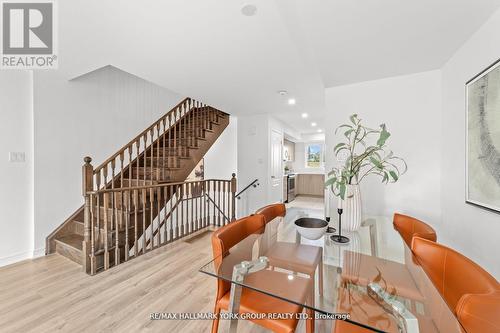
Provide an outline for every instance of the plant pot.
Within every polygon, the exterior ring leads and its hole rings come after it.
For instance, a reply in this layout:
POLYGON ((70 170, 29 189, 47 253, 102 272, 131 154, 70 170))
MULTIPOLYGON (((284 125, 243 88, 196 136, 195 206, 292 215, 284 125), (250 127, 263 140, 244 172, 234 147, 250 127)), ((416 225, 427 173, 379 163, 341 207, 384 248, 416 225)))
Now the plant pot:
POLYGON ((362 209, 360 187, 356 184, 354 185, 347 185, 346 193, 346 197, 344 201, 343 211, 342 218, 342 229, 349 231, 355 231, 359 229, 361 225, 362 217, 362 209))

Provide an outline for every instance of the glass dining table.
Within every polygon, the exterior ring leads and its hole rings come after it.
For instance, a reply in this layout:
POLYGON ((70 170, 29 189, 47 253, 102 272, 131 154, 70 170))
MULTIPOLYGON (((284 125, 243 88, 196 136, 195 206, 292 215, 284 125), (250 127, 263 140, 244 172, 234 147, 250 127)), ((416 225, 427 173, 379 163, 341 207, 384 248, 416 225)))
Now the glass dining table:
MULTIPOLYGON (((399 234, 393 227, 391 217, 366 217, 360 229, 353 232, 341 232, 350 239, 346 245, 333 242, 331 236, 338 233, 327 233, 318 240, 309 240, 299 234, 294 222, 302 217, 322 218, 323 210, 289 208, 284 218, 277 218, 235 245, 228 252, 201 267, 200 272, 231 283, 230 313, 238 313, 241 290, 247 288, 313 310, 315 319, 335 319, 332 325, 353 325, 377 332, 405 332, 409 333, 430 332, 466 332, 460 324, 399 234), (292 286, 295 280, 309 281, 310 290, 307 297, 294 291, 292 286), (266 278, 266 272, 271 270, 287 277, 284 283, 273 283, 266 278), (337 324, 339 320, 345 321, 337 324)), ((237 316, 233 316, 229 326, 229 332, 235 332, 237 327, 237 316)), ((330 222, 330 226, 337 228, 337 222, 330 222)), ((339 326, 331 332, 342 332, 339 326)))

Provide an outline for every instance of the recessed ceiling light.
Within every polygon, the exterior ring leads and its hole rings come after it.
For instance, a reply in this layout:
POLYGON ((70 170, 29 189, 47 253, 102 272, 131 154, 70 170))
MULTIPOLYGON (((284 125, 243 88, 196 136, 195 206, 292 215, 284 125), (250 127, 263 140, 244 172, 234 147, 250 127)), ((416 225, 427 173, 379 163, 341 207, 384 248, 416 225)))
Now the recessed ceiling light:
POLYGON ((296 104, 296 100, 294 98, 290 98, 289 100, 288 98, 288 104, 291 105, 295 105, 296 104))
POLYGON ((320 133, 323 131, 320 129, 318 129, 317 132, 320 133))
POLYGON ((316 122, 312 122, 311 125, 313 127, 317 126, 317 123, 316 122))
POLYGON ((308 114, 306 113, 302 113, 301 115, 302 117, 302 118, 306 119, 304 118, 308 118, 308 114))
POLYGON ((242 14, 245 16, 252 16, 256 15, 257 9, 256 5, 252 4, 245 4, 241 9, 242 14))
POLYGON ((282 96, 285 96, 287 93, 287 91, 285 90, 279 90, 277 93, 282 96))

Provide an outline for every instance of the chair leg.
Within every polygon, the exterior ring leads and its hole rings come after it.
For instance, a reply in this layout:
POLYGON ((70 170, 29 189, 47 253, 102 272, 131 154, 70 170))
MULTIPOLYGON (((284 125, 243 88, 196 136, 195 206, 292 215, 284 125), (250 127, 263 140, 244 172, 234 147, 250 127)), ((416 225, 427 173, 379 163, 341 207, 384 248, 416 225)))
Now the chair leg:
POLYGON ((216 317, 212 322, 212 328, 211 332, 213 333, 217 333, 218 332, 219 322, 219 318, 221 310, 220 309, 216 304, 215 306, 214 313, 216 317))

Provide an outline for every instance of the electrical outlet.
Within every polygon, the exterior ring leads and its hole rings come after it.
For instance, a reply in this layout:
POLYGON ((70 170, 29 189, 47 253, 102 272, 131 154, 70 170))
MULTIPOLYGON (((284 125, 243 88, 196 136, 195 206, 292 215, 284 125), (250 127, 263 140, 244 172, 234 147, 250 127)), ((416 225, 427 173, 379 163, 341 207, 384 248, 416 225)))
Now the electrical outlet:
POLYGON ((23 152, 9 152, 9 162, 16 163, 24 163, 25 161, 25 153, 23 152))

